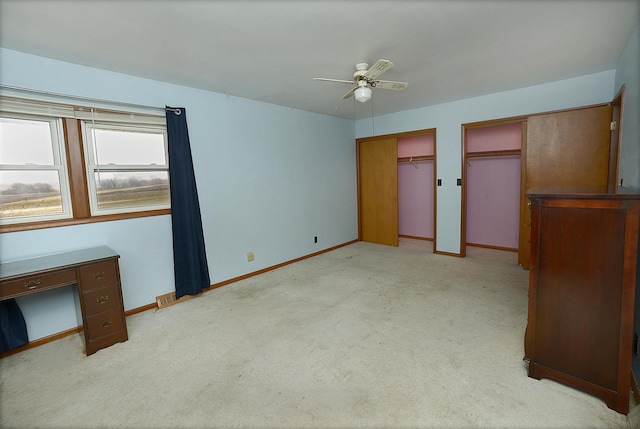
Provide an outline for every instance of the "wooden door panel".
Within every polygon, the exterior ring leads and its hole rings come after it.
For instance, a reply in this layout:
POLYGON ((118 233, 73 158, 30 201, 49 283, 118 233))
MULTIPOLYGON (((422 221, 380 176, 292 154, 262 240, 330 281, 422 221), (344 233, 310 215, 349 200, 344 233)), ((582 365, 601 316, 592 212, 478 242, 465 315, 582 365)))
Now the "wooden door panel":
POLYGON ((398 246, 398 219, 397 196, 397 147, 395 138, 388 139, 359 141, 360 205, 361 239, 364 241, 395 246, 398 246))
POLYGON ((611 110, 610 105, 592 108, 583 109, 529 117, 528 121, 527 152, 527 171, 526 182, 527 188, 543 186, 606 185, 608 176, 609 140, 610 140, 609 129, 611 110))
MULTIPOLYGON (((611 105, 531 116, 527 120, 525 180, 524 190, 544 186, 558 186, 607 185, 609 176, 609 164, 611 105)), ((519 248, 519 263, 526 269, 529 265, 530 220, 529 201, 523 193, 521 208, 521 229, 519 248)))

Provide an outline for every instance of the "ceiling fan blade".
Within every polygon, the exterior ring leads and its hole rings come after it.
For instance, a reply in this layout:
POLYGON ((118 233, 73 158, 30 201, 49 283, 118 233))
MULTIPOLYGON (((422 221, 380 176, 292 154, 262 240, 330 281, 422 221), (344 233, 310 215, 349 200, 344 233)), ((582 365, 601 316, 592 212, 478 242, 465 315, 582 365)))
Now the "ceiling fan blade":
POLYGON ((378 76, 392 67, 393 67, 393 63, 388 60, 380 59, 372 66, 367 71, 364 75, 365 78, 370 79, 374 79, 378 76))
POLYGON ((374 81, 372 85, 376 88, 388 89, 399 90, 405 89, 408 85, 409 84, 405 82, 389 81, 379 80, 381 81, 374 81))
POLYGON ((352 96, 355 91, 358 87, 359 86, 357 86, 353 88, 347 93, 342 97, 342 99, 346 99, 352 96))
POLYGON ((355 81, 351 80, 332 79, 326 78, 314 78, 314 80, 324 81, 333 82, 344 83, 353 85, 355 81))

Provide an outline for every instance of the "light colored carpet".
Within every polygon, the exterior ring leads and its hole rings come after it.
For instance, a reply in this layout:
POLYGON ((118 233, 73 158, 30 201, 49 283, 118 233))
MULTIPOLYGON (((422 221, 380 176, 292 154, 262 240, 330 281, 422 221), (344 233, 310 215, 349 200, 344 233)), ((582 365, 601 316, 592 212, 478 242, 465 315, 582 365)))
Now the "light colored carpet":
POLYGON ((202 297, 160 310, 141 313, 127 318, 130 340, 85 357, 81 338, 76 335, 0 360, 0 427, 65 427, 186 428, 190 427, 297 428, 467 428, 628 428, 627 418, 607 408, 601 400, 555 382, 527 378, 523 354, 523 336, 526 323, 528 273, 516 265, 486 258, 438 256, 418 246, 388 247, 361 242, 205 293, 202 297))

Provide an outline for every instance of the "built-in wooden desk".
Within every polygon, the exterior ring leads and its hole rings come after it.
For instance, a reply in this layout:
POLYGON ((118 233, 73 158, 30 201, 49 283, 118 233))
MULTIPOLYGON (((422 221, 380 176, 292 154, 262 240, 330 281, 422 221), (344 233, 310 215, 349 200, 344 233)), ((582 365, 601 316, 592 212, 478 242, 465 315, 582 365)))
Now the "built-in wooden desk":
POLYGON ((86 354, 90 355, 103 348, 128 340, 118 261, 119 255, 109 248, 104 246, 100 247, 4 263, 0 263, 0 301, 69 285, 77 285, 80 307, 78 323, 82 325, 85 342, 86 354))

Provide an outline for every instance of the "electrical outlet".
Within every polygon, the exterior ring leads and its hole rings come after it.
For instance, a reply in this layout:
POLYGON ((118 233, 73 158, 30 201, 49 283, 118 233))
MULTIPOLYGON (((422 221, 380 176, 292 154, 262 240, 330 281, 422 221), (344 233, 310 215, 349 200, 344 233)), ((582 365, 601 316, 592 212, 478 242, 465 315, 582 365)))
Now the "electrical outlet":
POLYGON ((248 252, 247 255, 247 261, 249 262, 254 261, 254 253, 252 252, 248 252))

